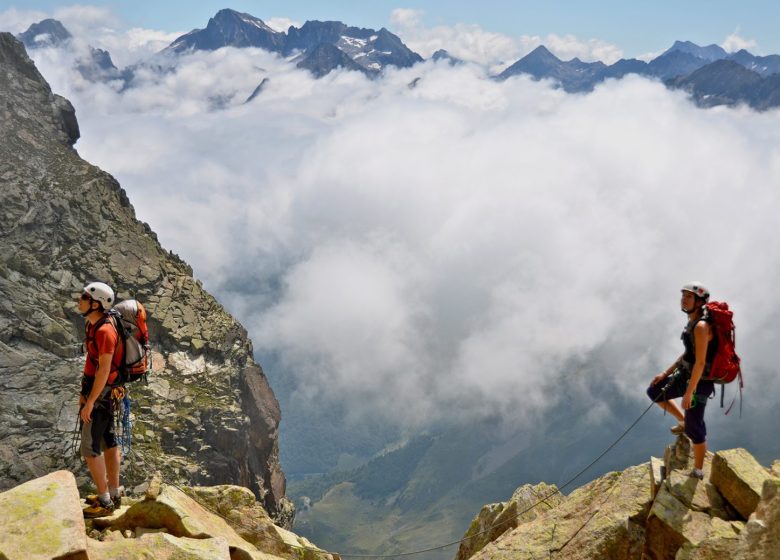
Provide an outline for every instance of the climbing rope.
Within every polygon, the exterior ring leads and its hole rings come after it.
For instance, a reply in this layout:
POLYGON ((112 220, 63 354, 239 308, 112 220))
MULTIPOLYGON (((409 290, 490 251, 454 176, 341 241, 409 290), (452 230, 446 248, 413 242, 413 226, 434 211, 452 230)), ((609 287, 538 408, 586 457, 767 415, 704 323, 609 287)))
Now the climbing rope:
MULTIPOLYGON (((641 420, 660 399, 664 396, 674 379, 674 374, 668 380, 656 399, 606 448, 592 461, 554 491, 549 493, 521 511, 517 513, 514 519, 518 519, 523 515, 551 498, 555 495, 560 493, 607 455, 641 420)), ((496 523, 483 530, 463 538, 436 546, 405 552, 390 554, 332 553, 344 558, 365 558, 370 559, 399 558, 413 556, 445 549, 462 543, 474 538, 488 533, 512 520, 512 518, 496 523)), ((279 538, 271 537, 281 544, 293 549, 320 553, 327 552, 321 549, 290 544, 279 538)), ((199 501, 198 503, 207 510, 228 522, 226 516, 199 501)), ((581 532, 584 528, 596 515, 600 507, 596 510, 576 532, 581 532)), ((143 458, 132 448, 128 448, 132 456, 143 462, 143 458)), ((184 489, 174 483, 170 483, 170 485, 185 493, 184 489)), ((607 495, 611 495, 614 486, 607 495)))

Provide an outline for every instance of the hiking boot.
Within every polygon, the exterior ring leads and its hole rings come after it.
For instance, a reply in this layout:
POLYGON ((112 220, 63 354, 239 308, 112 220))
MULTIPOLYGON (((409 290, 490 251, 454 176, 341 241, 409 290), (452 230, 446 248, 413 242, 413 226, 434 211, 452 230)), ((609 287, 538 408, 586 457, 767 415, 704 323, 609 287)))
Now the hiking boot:
POLYGON ((83 509, 83 514, 85 518, 93 518, 106 517, 112 515, 115 509, 114 503, 110 500, 106 503, 104 503, 98 498, 96 503, 87 507, 88 508, 83 509))
POLYGON ((673 426, 670 430, 672 434, 677 435, 681 435, 685 433, 685 424, 684 422, 680 422, 675 426, 673 426))
POLYGON ((694 468, 690 473, 689 477, 700 479, 698 480, 703 480, 704 478, 704 474, 702 470, 694 468))
MULTIPOLYGON (((97 506, 99 502, 99 497, 95 494, 89 494, 84 500, 88 506, 97 506)), ((122 499, 121 495, 111 498, 115 509, 120 508, 122 499)))

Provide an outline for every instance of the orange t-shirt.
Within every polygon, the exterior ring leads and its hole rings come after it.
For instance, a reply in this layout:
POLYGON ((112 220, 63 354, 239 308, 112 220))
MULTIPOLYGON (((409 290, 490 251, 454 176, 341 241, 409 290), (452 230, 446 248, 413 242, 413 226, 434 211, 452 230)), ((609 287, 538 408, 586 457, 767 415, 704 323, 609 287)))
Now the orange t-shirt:
POLYGON ((116 328, 109 322, 107 322, 96 329, 95 325, 89 324, 87 331, 87 339, 85 345, 87 353, 87 357, 84 368, 84 375, 88 377, 94 377, 97 371, 99 356, 106 354, 112 354, 113 356, 108 382, 110 384, 114 382, 118 374, 118 369, 121 364, 121 352, 116 352, 117 347, 120 343, 116 328))

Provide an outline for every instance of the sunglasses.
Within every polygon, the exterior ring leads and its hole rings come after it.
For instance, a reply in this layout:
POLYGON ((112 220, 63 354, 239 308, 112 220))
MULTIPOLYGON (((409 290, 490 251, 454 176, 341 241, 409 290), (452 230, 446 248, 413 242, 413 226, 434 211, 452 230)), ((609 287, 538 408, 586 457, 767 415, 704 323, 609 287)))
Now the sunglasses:
POLYGON ((82 293, 79 300, 88 301, 92 299, 90 295, 86 293, 82 293))

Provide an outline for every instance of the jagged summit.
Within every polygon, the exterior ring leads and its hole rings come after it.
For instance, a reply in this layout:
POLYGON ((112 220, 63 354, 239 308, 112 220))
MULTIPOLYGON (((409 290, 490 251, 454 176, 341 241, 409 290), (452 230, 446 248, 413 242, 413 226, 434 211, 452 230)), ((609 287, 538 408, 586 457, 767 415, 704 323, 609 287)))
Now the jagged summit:
POLYGON ((711 44, 703 47, 696 44, 690 41, 683 41, 678 40, 662 54, 673 52, 683 52, 710 62, 728 57, 728 53, 721 47, 715 44, 711 44))
POLYGON ((192 50, 215 50, 226 46, 239 47, 256 47, 278 52, 282 49, 285 41, 285 35, 274 30, 268 26, 260 19, 245 13, 241 13, 230 9, 222 9, 210 19, 205 29, 196 29, 178 38, 166 48, 164 52, 182 53, 192 50))
POLYGON ((541 45, 519 60, 505 70, 499 75, 499 79, 506 79, 517 74, 528 74, 537 79, 550 78, 556 81, 568 92, 586 91, 592 88, 592 82, 598 73, 604 69, 605 65, 600 62, 586 63, 577 58, 567 61, 563 61, 550 52, 545 46, 541 45))
POLYGON ((260 19, 247 14, 225 9, 218 12, 209 22, 205 29, 197 29, 177 39, 162 52, 169 53, 182 53, 197 50, 213 50, 228 46, 239 48, 257 47, 286 56, 300 54, 299 67, 307 68, 319 78, 338 67, 362 71, 373 76, 387 66, 407 67, 423 60, 420 56, 408 49, 398 37, 384 28, 379 30, 351 27, 339 21, 307 21, 299 28, 292 26, 285 32, 274 31, 260 19), (334 48, 343 54, 335 53, 334 48), (350 58, 348 63, 344 57, 350 58))
POLYGON ((55 19, 45 19, 37 23, 32 24, 26 31, 17 36, 27 48, 56 47, 70 40, 72 37, 71 33, 67 30, 61 22, 55 19))

